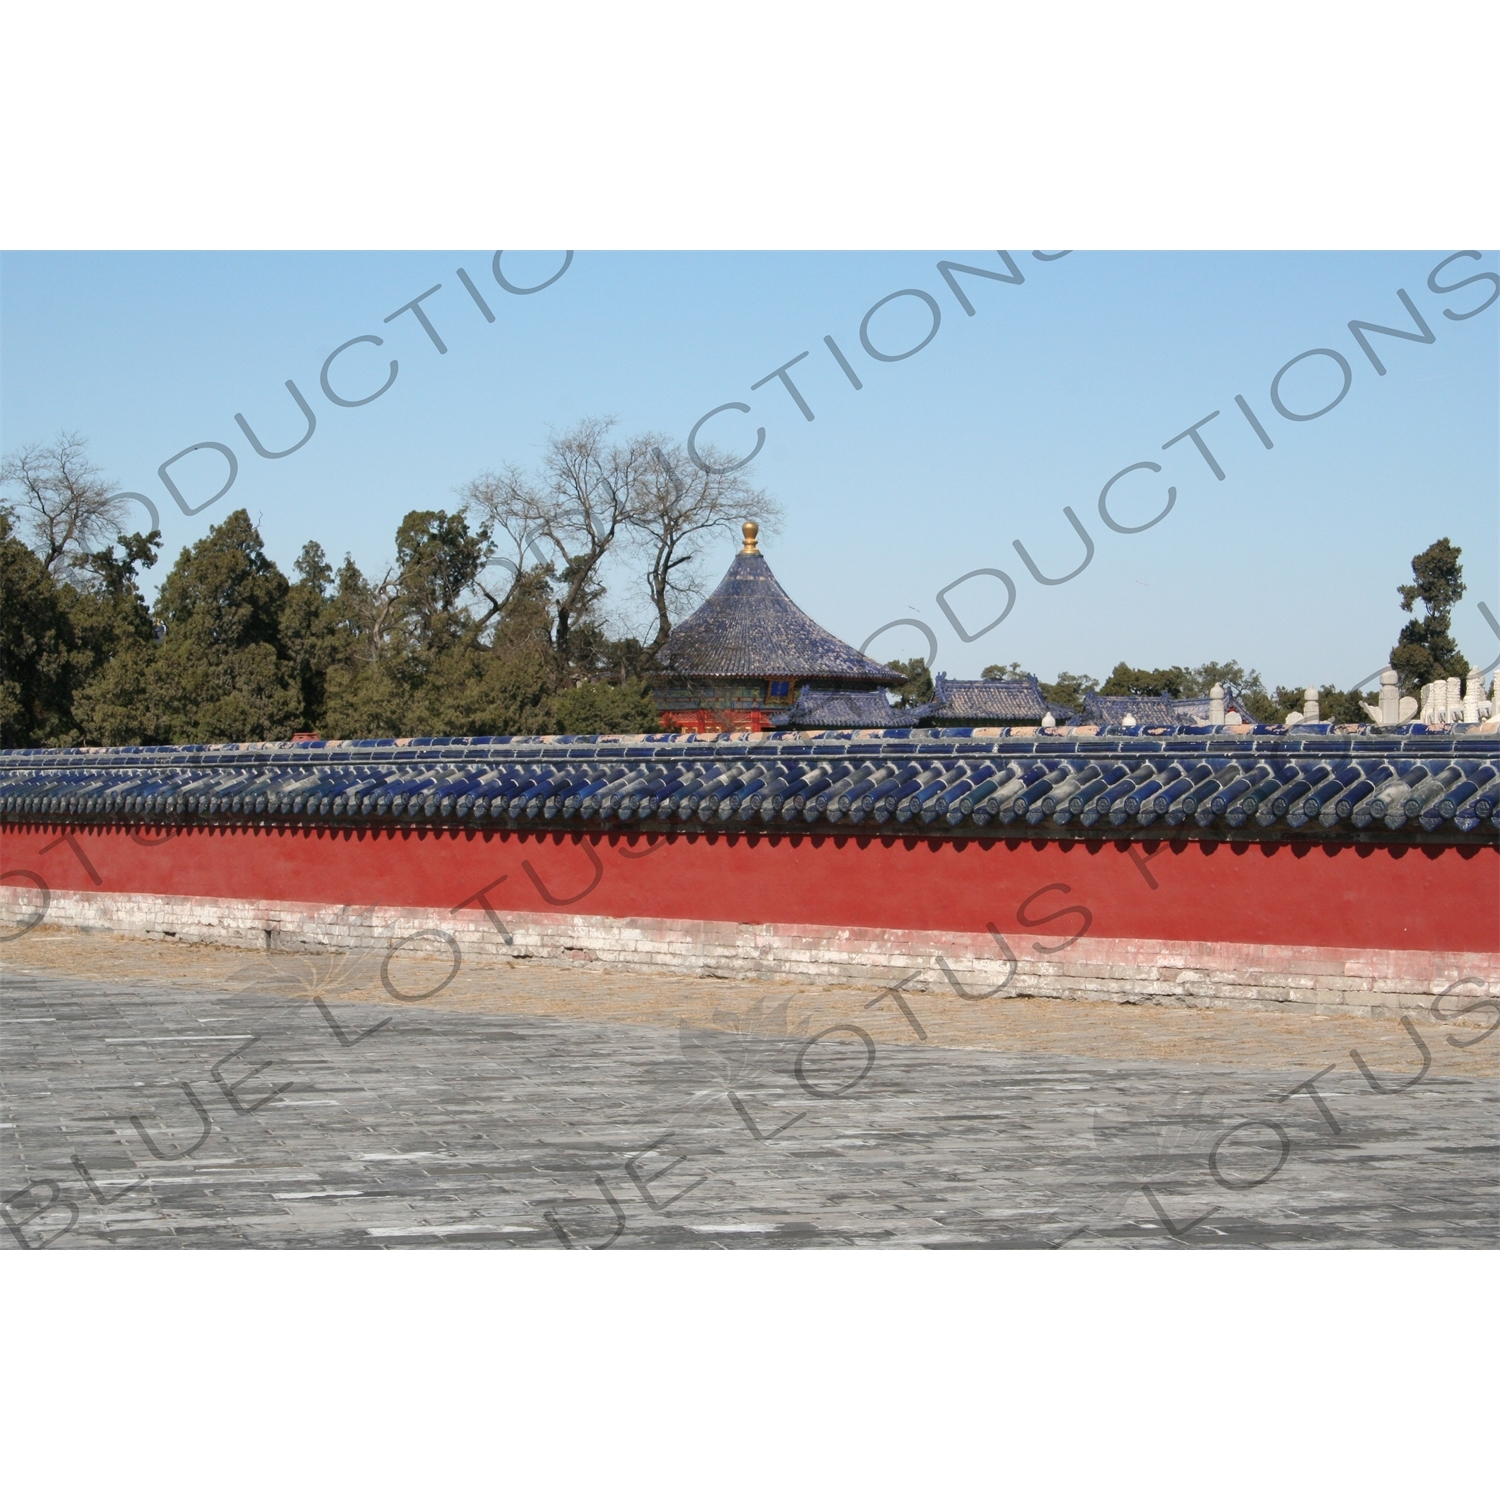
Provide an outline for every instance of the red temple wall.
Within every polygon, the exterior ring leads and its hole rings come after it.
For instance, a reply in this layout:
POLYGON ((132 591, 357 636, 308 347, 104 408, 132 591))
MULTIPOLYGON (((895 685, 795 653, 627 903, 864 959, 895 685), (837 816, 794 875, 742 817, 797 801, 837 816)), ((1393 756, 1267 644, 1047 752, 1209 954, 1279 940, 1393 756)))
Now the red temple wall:
POLYGON ((651 843, 642 835, 391 828, 198 827, 146 832, 115 827, 7 827, 0 841, 6 885, 28 884, 16 871, 31 871, 53 889, 450 910, 486 898, 496 909, 713 922, 983 932, 987 924, 1059 939, 1087 930, 1091 937, 1441 952, 1493 952, 1500 948, 1500 850, 1485 846, 1391 846, 1278 843, 1149 842, 883 839, 828 833, 682 833, 651 843))

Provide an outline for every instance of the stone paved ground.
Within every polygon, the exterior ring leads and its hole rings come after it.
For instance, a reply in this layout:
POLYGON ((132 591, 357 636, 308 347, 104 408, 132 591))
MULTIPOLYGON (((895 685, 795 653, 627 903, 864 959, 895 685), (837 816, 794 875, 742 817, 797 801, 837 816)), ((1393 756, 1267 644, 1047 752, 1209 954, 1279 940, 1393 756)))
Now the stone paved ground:
POLYGON ((0 1002, 0 1181, 9 1249, 27 1246, 755 1246, 1493 1246, 1500 1242, 1500 1034, 1425 1018, 1419 1025, 1062 1002, 622 976, 521 964, 465 965, 438 940, 382 966, 370 957, 238 953, 40 929, 6 950, 0 1002), (1320 1072, 1313 1093, 1289 1091, 1320 1072))

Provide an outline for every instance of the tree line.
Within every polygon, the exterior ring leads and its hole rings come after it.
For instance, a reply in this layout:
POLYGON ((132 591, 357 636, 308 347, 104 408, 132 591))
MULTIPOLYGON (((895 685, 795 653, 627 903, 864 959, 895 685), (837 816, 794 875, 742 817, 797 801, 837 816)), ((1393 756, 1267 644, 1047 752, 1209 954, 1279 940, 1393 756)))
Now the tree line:
MULTIPOLYGON (((1459 549, 1445 536, 1412 559, 1413 583, 1396 586, 1402 609, 1414 617, 1403 626, 1388 659, 1398 674, 1400 693, 1415 696, 1419 687, 1440 677, 1466 678, 1470 666, 1451 634, 1451 611, 1465 592, 1459 549), (1414 609, 1418 602, 1424 606, 1420 617, 1414 609)), ((1103 681, 1090 675, 1063 671, 1053 682, 1038 681, 1039 691, 1049 703, 1074 712, 1082 709, 1086 694, 1157 697, 1164 693, 1174 699, 1204 698, 1216 682, 1232 690, 1259 723, 1276 723, 1303 707, 1305 686, 1267 688, 1259 672, 1232 660, 1187 667, 1136 668, 1121 660, 1103 681)), ((1378 702, 1378 688, 1361 693, 1329 683, 1319 688, 1319 719, 1339 723, 1368 723, 1361 704, 1378 702)), ((900 695, 903 704, 924 702, 932 696, 933 682, 923 658, 889 663, 908 679, 900 695)), ((1021 662, 985 666, 982 678, 1001 681, 1020 681, 1029 675, 1021 662)))
MULTIPOLYGON (((395 531, 393 563, 369 577, 347 555, 336 568, 317 541, 306 542, 288 579, 267 553, 248 512, 237 509, 180 554, 148 605, 137 574, 159 556, 160 532, 124 534, 125 509, 75 434, 17 451, 0 468, 0 743, 7 747, 277 740, 304 731, 331 738, 651 731, 659 723, 645 680, 674 623, 696 604, 721 554, 704 543, 753 516, 769 530, 781 519, 776 502, 709 451, 706 470, 650 432, 616 441, 610 420, 591 418, 550 439, 535 470, 512 467, 479 475, 461 489, 455 509, 410 510, 395 531), (649 626, 638 636, 614 632, 605 611, 605 562, 630 567, 649 626)), ((1412 615, 1390 656, 1405 694, 1438 676, 1466 676, 1468 664, 1451 636, 1450 612, 1464 592, 1459 548, 1443 537, 1412 560, 1413 582, 1398 587, 1402 608, 1412 615)), ((1266 687, 1258 672, 1229 661, 1141 670, 1121 661, 1104 680, 1066 671, 1039 686, 1050 703, 1077 710, 1087 692, 1202 697, 1215 681, 1234 687, 1256 718, 1273 723, 1302 705, 1302 687, 1266 687)), ((1359 693, 1322 687, 1320 716, 1339 722, 1364 722, 1359 693)), ((921 658, 888 664, 908 678, 899 695, 906 704, 930 699, 933 680, 921 658)), ((1021 663, 986 666, 986 679, 1023 678, 1021 663)))
POLYGON ((304 545, 289 579, 269 556, 248 512, 237 509, 180 554, 148 606, 137 574, 159 557, 160 533, 124 533, 125 507, 75 434, 17 451, 0 467, 0 592, 0 739, 5 746, 193 743, 277 739, 308 731, 332 738, 499 734, 637 732, 658 727, 644 677, 674 623, 702 596, 706 568, 723 555, 704 543, 753 516, 770 530, 781 518, 776 503, 709 451, 696 466, 673 443, 651 432, 617 440, 608 419, 587 419, 548 440, 537 468, 483 473, 464 486, 454 509, 410 510, 396 529, 393 562, 378 576, 367 576, 348 555, 336 568, 317 540, 304 545), (649 622, 643 638, 613 632, 605 612, 605 562, 631 567, 649 622))

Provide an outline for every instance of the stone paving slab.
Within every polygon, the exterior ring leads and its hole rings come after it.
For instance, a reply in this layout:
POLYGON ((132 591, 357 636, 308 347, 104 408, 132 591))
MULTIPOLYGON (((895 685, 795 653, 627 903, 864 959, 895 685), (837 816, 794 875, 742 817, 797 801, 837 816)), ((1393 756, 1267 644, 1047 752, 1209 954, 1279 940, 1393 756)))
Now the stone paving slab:
MULTIPOLYGON (((333 954, 306 983, 273 963, 216 975, 71 972, 60 963, 7 962, 0 1001, 0 1183, 8 1247, 593 1247, 1494 1246, 1500 1239, 1500 1088, 1486 1059, 1500 1036, 1367 1022, 1356 1040, 1327 1026, 1256 1048, 1107 1048, 1096 1028, 1087 1050, 1061 1051, 1056 1023, 1009 1045, 946 1045, 928 995, 903 1012, 891 991, 833 996, 720 985, 716 1007, 634 1003, 644 1019, 590 1018, 594 975, 551 976, 576 992, 527 1009, 524 971, 490 1008, 446 991, 418 1003, 350 997, 355 973, 333 954), (1311 1091, 1288 1093, 1326 1067, 1311 1091)), ((467 974, 493 990, 503 976, 467 974)), ((421 993, 408 969, 397 988, 421 993)))

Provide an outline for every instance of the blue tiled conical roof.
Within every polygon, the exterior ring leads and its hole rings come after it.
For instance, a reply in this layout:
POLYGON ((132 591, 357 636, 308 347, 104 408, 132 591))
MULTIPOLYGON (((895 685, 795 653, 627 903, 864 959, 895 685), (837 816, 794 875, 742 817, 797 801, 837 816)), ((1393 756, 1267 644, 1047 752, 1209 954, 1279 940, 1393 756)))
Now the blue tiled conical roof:
POLYGON ((904 681, 900 674, 867 657, 829 633, 795 605, 776 580, 764 556, 746 550, 735 556, 725 577, 700 608, 674 629, 659 656, 660 667, 669 674, 693 677, 830 679, 872 687, 904 681))

